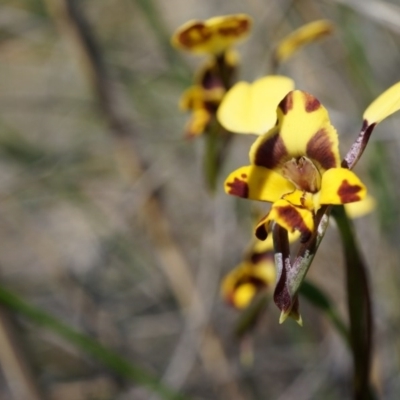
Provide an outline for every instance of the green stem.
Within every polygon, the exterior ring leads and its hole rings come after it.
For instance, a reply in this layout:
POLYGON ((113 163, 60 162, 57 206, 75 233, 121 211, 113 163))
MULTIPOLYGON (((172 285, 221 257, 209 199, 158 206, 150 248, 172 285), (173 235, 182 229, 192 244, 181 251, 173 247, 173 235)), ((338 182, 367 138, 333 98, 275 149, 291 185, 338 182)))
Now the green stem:
POLYGON ((16 295, 0 286, 0 303, 12 311, 20 314, 28 318, 33 322, 55 333, 99 361, 108 368, 122 377, 135 382, 146 387, 159 395, 161 398, 169 400, 188 400, 188 398, 180 394, 165 386, 160 380, 139 367, 132 365, 129 361, 103 346, 89 336, 78 332, 52 316, 33 306, 25 302, 16 295))
POLYGON ((348 303, 348 308, 350 323, 350 342, 353 354, 354 368, 354 400, 371 400, 375 398, 371 389, 370 380, 370 375, 372 344, 372 314, 370 293, 366 266, 357 243, 352 223, 348 217, 343 206, 338 206, 332 208, 332 215, 335 219, 338 226, 344 249, 346 272, 348 303))

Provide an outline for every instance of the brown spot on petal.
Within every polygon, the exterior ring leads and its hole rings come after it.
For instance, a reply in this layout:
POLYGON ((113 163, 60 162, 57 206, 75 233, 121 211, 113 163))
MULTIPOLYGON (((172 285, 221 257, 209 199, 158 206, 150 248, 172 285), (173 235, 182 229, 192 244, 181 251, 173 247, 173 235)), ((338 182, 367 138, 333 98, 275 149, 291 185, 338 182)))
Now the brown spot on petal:
POLYGON ((266 282, 260 278, 259 278, 255 276, 248 275, 239 279, 235 284, 235 290, 239 287, 244 284, 251 284, 257 291, 264 288, 268 286, 266 282))
POLYGON ((306 152, 307 156, 311 159, 317 160, 325 170, 336 167, 336 160, 334 152, 332 150, 333 145, 329 137, 328 133, 324 129, 320 129, 310 140, 307 145, 306 152))
POLYGON ((305 98, 305 108, 306 112, 310 113, 315 111, 319 109, 321 106, 321 104, 315 97, 308 93, 304 92, 303 94, 305 98))
POLYGON ((187 29, 179 33, 178 42, 183 46, 189 49, 207 41, 210 38, 211 34, 210 30, 205 26, 203 22, 198 22, 187 29))
POLYGON ((264 223, 256 228, 255 235, 258 239, 263 241, 267 239, 268 235, 268 232, 266 227, 264 223))
POLYGON ((279 133, 278 133, 266 140, 265 142, 261 143, 256 152, 254 161, 255 165, 260 166, 267 168, 272 169, 279 165, 288 154, 284 143, 279 133))
POLYGON ((361 200, 359 193, 362 189, 363 188, 359 185, 352 185, 346 180, 344 180, 340 186, 337 192, 343 204, 348 203, 355 202, 361 200))
POLYGON ((222 36, 229 36, 238 37, 250 30, 250 20, 246 19, 237 18, 231 21, 232 26, 224 26, 219 28, 218 31, 222 36))
POLYGON ((307 236, 311 234, 311 232, 307 226, 304 222, 301 214, 297 211, 295 207, 291 206, 283 206, 279 207, 275 207, 276 211, 279 215, 286 223, 294 229, 300 231, 302 235, 307 235, 307 236))
POLYGON ((293 107, 293 92, 289 92, 282 100, 279 104, 278 106, 282 111, 285 116, 293 107))
POLYGON ((249 193, 249 188, 248 183, 237 178, 235 178, 233 182, 228 182, 227 185, 230 188, 228 192, 229 194, 244 198, 247 198, 249 193))
POLYGON ((253 264, 257 264, 262 261, 274 260, 274 253, 271 249, 271 251, 262 252, 260 253, 254 252, 249 256, 250 260, 253 264))

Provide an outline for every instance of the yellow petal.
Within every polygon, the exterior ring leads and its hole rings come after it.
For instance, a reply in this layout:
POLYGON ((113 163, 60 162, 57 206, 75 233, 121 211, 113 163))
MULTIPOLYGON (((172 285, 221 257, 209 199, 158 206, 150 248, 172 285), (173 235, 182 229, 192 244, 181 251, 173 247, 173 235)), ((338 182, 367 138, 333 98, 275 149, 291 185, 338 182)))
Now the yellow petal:
POLYGON ((221 296, 228 302, 238 308, 244 308, 251 302, 253 298, 259 291, 271 286, 275 283, 276 275, 273 257, 269 257, 261 260, 255 264, 250 261, 243 262, 227 274, 224 278, 221 284, 221 296))
POLYGON ((400 82, 398 82, 382 93, 379 97, 375 99, 365 111, 363 116, 366 121, 368 126, 374 124, 378 123, 400 109, 400 82))
POLYGON ((225 189, 226 193, 240 197, 255 200, 273 202, 281 198, 284 194, 292 192, 295 188, 293 184, 274 171, 261 167, 251 165, 242 167, 236 170, 229 175, 225 182, 225 189))
POLYGON ((179 107, 182 111, 186 111, 201 108, 203 104, 203 91, 202 87, 198 85, 194 85, 185 90, 181 96, 179 103, 179 107))
POLYGON ((282 40, 280 42, 274 52, 274 59, 276 63, 281 63, 285 61, 302 47, 332 33, 334 29, 333 24, 327 20, 319 20, 304 25, 291 33, 282 40))
POLYGON ((273 243, 273 239, 272 235, 269 235, 267 239, 263 241, 256 239, 252 245, 251 250, 251 254, 255 253, 258 254, 273 250, 274 248, 273 243))
POLYGON ((319 204, 331 204, 336 205, 360 201, 366 196, 366 188, 354 172, 344 168, 334 168, 325 172, 322 177, 321 188, 319 195, 319 204))
POLYGON ((335 129, 330 123, 328 112, 317 99, 308 93, 296 90, 288 93, 278 106, 278 124, 267 133, 256 140, 250 151, 250 159, 253 164, 272 169, 280 169, 284 162, 304 156, 312 161, 320 172, 340 165, 337 134, 335 129))
POLYGON ((350 218, 354 219, 357 218, 364 216, 372 212, 376 207, 376 200, 371 196, 367 195, 364 199, 360 201, 347 204, 344 205, 346 212, 350 218))
POLYGON ((313 212, 303 208, 294 206, 286 200, 279 200, 273 204, 269 213, 259 223, 256 228, 256 237, 264 241, 267 237, 269 228, 269 224, 273 221, 290 232, 299 231, 305 240, 309 236, 310 236, 314 228, 313 212))
POLYGON ((272 75, 257 80, 251 84, 244 82, 240 82, 234 85, 226 94, 218 110, 217 116, 219 121, 227 130, 237 133, 245 133, 262 134, 266 132, 274 126, 277 118, 276 111, 276 107, 286 94, 294 88, 294 81, 284 76, 272 75))
POLYGON ((195 20, 189 21, 177 29, 171 40, 171 42, 174 47, 190 51, 194 53, 204 53, 219 54, 223 52, 236 42, 245 38, 248 34, 251 28, 252 20, 248 15, 242 14, 231 15, 215 17, 205 21, 195 20))
POLYGON ((233 293, 231 301, 232 301, 233 305, 239 309, 242 309, 247 307, 251 302, 254 297, 257 293, 257 288, 251 283, 247 283, 240 285, 233 293))
MULTIPOLYGON (((274 248, 273 243, 273 236, 269 235, 266 240, 261 240, 255 239, 254 242, 251 247, 249 253, 249 257, 250 259, 253 254, 259 254, 264 253, 268 251, 273 251, 274 248)), ((299 239, 300 235, 301 234, 297 231, 293 232, 289 232, 288 235, 289 243, 295 242, 295 241, 299 239)))
POLYGON ((211 117, 210 113, 205 109, 198 109, 193 112, 185 128, 185 136, 191 138, 203 134, 207 127, 210 121, 211 117))
POLYGON ((203 109, 206 107, 206 103, 211 103, 217 106, 223 97, 224 93, 224 89, 220 87, 209 89, 205 89, 199 85, 193 85, 183 92, 179 102, 179 108, 184 111, 203 109))
POLYGON ((295 190, 294 192, 284 195, 283 198, 284 199, 293 205, 298 207, 305 208, 306 208, 311 211, 314 211, 315 209, 313 194, 308 192, 304 192, 299 190, 295 190))

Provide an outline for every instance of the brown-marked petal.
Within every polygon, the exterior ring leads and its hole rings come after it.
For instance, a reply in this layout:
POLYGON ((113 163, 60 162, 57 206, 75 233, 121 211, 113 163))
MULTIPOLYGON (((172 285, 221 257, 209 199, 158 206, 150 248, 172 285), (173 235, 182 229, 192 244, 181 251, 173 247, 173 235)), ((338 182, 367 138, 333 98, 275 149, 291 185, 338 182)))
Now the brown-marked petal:
POLYGON ((251 84, 244 82, 239 82, 232 87, 226 94, 218 110, 217 116, 219 121, 227 130, 237 133, 243 133, 264 134, 274 126, 277 118, 276 111, 276 107, 286 94, 294 88, 294 81, 284 76, 274 75, 270 75, 257 80, 251 84))
POLYGON ((174 47, 201 54, 208 53, 215 54, 219 54, 223 52, 236 42, 245 38, 248 34, 251 28, 252 20, 248 15, 242 14, 235 14, 224 16, 214 17, 205 21, 195 20, 189 21, 177 29, 171 40, 171 42, 174 47))
POLYGON ((200 109, 204 109, 208 104, 215 104, 215 109, 223 97, 224 93, 224 89, 219 87, 207 90, 199 85, 193 85, 183 92, 179 104, 179 108, 184 111, 191 111, 200 109))
MULTIPOLYGON (((273 249, 273 238, 270 234, 266 240, 259 240, 255 239, 250 248, 248 257, 251 258, 253 253, 254 254, 259 254, 264 253, 268 251, 272 251, 273 249)), ((295 242, 295 241, 299 239, 300 235, 298 231, 294 231, 296 232, 289 232, 288 235, 289 243, 295 242)))
POLYGON ((327 20, 318 20, 304 25, 288 35, 282 40, 280 42, 276 48, 273 56, 275 63, 281 63, 285 61, 302 47, 310 43, 312 43, 332 33, 334 29, 333 24, 327 20))
POLYGON ((225 182, 225 189, 226 193, 240 197, 255 200, 273 202, 281 198, 284 194, 292 192, 295 188, 294 185, 277 173, 262 167, 250 165, 250 166, 241 167, 230 174, 225 182))
POLYGON ((193 138, 200 135, 204 133, 207 128, 208 124, 210 123, 211 117, 210 113, 204 109, 198 109, 193 112, 185 128, 185 136, 188 138, 193 138))
POLYGON ((329 204, 336 205, 356 202, 362 200, 366 195, 366 188, 354 172, 344 168, 334 168, 325 172, 322 177, 321 190, 319 194, 319 203, 328 205, 329 204))
POLYGON ((264 290, 275 283, 276 275, 272 252, 269 257, 261 258, 255 262, 245 261, 240 264, 226 275, 221 284, 221 296, 229 303, 238 309, 242 309, 248 306, 254 297, 260 290, 264 290))
POLYGON ((340 165, 340 160, 338 148, 338 138, 335 128, 331 125, 327 111, 317 99, 308 93, 300 91, 294 91, 287 94, 278 107, 278 124, 266 134, 260 137, 253 145, 250 151, 250 159, 254 164, 274 169, 282 167, 283 163, 293 158, 305 156, 311 160, 321 172, 340 165))
POLYGON ((313 214, 310 210, 303 208, 294 206, 286 200, 282 200, 274 202, 269 213, 259 223, 256 228, 256 237, 262 240, 266 239, 270 223, 273 221, 285 229, 290 232, 298 231, 302 234, 302 239, 305 240, 310 236, 314 228, 314 221, 313 214))

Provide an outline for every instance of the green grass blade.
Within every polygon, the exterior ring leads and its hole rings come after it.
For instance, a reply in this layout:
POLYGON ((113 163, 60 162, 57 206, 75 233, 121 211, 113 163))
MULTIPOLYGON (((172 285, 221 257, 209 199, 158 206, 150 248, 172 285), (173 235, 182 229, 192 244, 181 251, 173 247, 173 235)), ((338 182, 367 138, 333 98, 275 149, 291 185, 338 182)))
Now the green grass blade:
POLYGON ((157 378, 145 371, 141 368, 133 365, 128 361, 100 344, 97 341, 86 335, 78 332, 54 317, 27 303, 11 292, 1 287, 0 288, 0 302, 9 309, 28 318, 34 323, 53 332, 91 356, 122 377, 135 382, 146 387, 159 395, 161 398, 169 400, 188 400, 188 398, 178 393, 167 387, 157 378))
POLYGON ((354 399, 360 399, 371 400, 375 398, 371 389, 370 376, 372 352, 372 339, 373 333, 372 314, 372 310, 368 278, 367 267, 359 248, 351 220, 349 219, 343 206, 335 206, 332 211, 332 215, 336 221, 344 250, 346 269, 347 292, 348 300, 348 307, 350 323, 350 341, 353 354, 355 374, 354 375, 354 399))
POLYGON ((325 314, 347 345, 349 345, 349 333, 347 328, 345 324, 335 308, 326 294, 317 286, 309 281, 303 281, 303 282, 300 288, 300 292, 301 296, 308 300, 312 304, 316 307, 323 311, 325 314))

